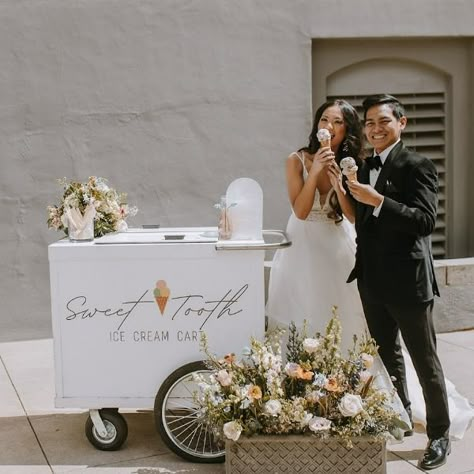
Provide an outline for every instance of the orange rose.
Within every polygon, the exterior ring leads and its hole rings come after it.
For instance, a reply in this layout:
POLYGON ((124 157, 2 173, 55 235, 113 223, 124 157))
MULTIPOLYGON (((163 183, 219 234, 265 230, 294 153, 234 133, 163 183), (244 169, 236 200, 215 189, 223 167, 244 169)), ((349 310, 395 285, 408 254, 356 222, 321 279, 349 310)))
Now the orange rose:
POLYGON ((250 399, 254 400, 258 400, 262 398, 262 392, 259 386, 253 385, 251 385, 248 390, 248 395, 250 399))
POLYGON ((333 377, 330 377, 326 382, 326 383, 324 386, 325 389, 331 392, 335 392, 339 390, 339 385, 337 379, 333 377))
POLYGON ((312 380, 314 373, 311 371, 302 370, 302 373, 298 377, 304 380, 312 380))

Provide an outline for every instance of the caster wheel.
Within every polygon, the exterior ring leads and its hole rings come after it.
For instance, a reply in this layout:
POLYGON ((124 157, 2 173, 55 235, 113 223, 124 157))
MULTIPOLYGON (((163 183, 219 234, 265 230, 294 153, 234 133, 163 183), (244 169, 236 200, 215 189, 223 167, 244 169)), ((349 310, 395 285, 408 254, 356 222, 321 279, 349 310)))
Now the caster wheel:
POLYGON ((89 416, 85 425, 85 434, 91 444, 99 450, 108 451, 114 451, 120 449, 128 435, 128 429, 127 424, 123 416, 119 413, 117 409, 101 409, 99 412, 107 432, 106 436, 102 436, 98 431, 94 425, 91 417, 89 416))

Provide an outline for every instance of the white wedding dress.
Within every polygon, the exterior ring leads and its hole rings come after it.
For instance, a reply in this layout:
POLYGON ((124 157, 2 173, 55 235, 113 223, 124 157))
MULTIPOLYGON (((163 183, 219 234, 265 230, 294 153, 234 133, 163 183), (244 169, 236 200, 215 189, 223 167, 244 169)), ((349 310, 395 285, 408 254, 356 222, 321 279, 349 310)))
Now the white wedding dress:
MULTIPOLYGON (((292 212, 287 227, 287 234, 292 243, 290 247, 276 252, 272 262, 266 311, 269 321, 269 328, 277 326, 287 328, 290 322, 294 321, 297 327, 301 328, 305 319, 309 335, 317 331, 323 332, 332 314, 332 307, 337 305, 337 311, 342 324, 342 347, 344 351, 353 346, 353 334, 362 335, 367 329, 356 283, 347 284, 346 279, 354 265, 355 253, 355 231, 353 226, 346 218, 339 224, 327 217, 331 190, 322 204, 317 190, 313 207, 306 220, 300 220, 292 212)), ((450 437, 457 439, 461 439, 474 416, 474 411, 467 400, 458 394, 451 382, 447 381, 451 422, 450 437)), ((405 354, 408 387, 414 423, 425 423, 425 407, 420 385, 409 355, 405 354)), ((379 374, 377 378, 379 386, 391 389, 393 385, 379 358, 375 369, 379 374)), ((303 164, 304 180, 308 176, 301 156, 296 154, 303 164)), ((406 418, 406 412, 400 406, 399 410, 406 418)))

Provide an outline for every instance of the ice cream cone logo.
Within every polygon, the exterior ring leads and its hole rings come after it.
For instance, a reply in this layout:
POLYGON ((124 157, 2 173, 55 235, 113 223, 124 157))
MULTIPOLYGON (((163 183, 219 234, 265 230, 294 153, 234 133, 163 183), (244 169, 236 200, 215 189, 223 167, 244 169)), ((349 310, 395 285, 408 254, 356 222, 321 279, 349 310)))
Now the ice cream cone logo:
POLYGON ((154 296, 157 304, 159 308, 161 314, 163 315, 167 302, 169 298, 170 292, 169 288, 168 288, 165 280, 158 280, 156 283, 156 287, 154 290, 154 296))

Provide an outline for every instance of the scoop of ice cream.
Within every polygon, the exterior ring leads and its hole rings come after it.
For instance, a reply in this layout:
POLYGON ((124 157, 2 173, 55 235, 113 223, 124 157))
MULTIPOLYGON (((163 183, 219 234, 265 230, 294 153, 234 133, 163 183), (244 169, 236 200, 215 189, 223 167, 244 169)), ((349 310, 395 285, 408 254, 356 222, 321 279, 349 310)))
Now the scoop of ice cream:
POLYGON ((344 157, 340 162, 340 167, 342 171, 342 174, 345 175, 350 182, 356 182, 357 180, 357 174, 358 166, 356 165, 356 161, 351 157, 344 157))
POLYGON ((349 157, 344 157, 340 162, 340 166, 343 174, 345 174, 345 175, 354 173, 358 168, 354 159, 355 158, 349 157))
POLYGON ((331 134, 327 129, 323 128, 320 128, 317 133, 317 137, 320 142, 331 139, 331 134))
POLYGON ((154 296, 156 297, 165 296, 165 297, 170 295, 170 291, 167 285, 165 280, 158 280, 156 283, 156 287, 154 290, 154 296))

